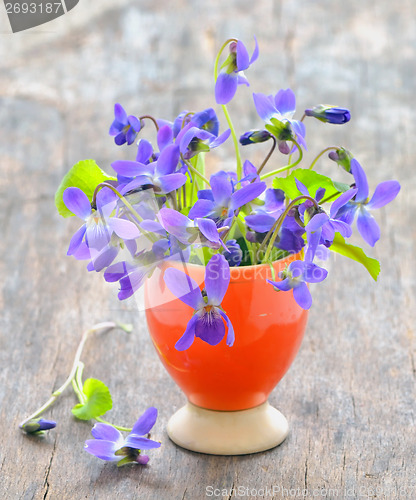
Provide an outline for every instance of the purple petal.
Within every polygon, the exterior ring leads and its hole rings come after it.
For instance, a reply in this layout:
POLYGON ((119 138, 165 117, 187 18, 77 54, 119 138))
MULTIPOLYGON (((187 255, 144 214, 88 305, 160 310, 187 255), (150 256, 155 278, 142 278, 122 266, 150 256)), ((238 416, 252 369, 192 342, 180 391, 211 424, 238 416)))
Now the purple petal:
POLYGON ((144 164, 149 161, 149 160, 153 153, 153 148, 150 142, 144 139, 141 139, 138 146, 138 149, 136 158, 136 162, 143 164, 144 164))
POLYGON ((127 125, 127 114, 121 104, 117 103, 116 103, 114 107, 114 111, 115 119, 119 122, 125 125, 126 123, 127 125))
POLYGON ((129 115, 127 119, 131 127, 136 133, 140 131, 141 129, 141 125, 140 120, 136 117, 132 115, 129 115))
POLYGON ((204 312, 204 316, 196 323, 195 332, 195 336, 200 338, 204 341, 213 346, 217 345, 224 338, 225 334, 225 326, 222 318, 220 314, 218 314, 216 310, 214 314, 212 309, 210 313, 204 312), (209 319, 205 316, 210 316, 209 319))
POLYGON ((206 267, 205 276, 205 289, 207 293, 208 300, 208 304, 216 306, 220 306, 223 299, 228 288, 230 280, 230 275, 229 264, 223 255, 215 254, 211 258, 206 267))
POLYGON ((85 239, 87 244, 90 249, 101 250, 108 244, 111 238, 111 234, 112 232, 109 227, 100 220, 97 224, 95 221, 88 223, 86 228, 85 239))
POLYGON ((310 196, 309 192, 305 185, 299 180, 296 178, 295 177, 295 181, 297 188, 301 194, 308 196, 310 196))
POLYGON ((126 141, 128 145, 130 145, 135 141, 137 134, 133 127, 130 126, 127 130, 126 135, 126 141))
POLYGON ((188 323, 185 331, 183 335, 177 342, 174 347, 179 351, 183 351, 189 348, 192 344, 195 338, 195 326, 198 320, 198 315, 194 314, 188 323))
POLYGON ((227 175, 226 176, 224 172, 220 172, 211 176, 210 181, 212 191, 214 200, 216 205, 223 207, 228 207, 232 193, 232 185, 227 175))
POLYGON ((115 452, 117 449, 116 444, 112 441, 105 440, 101 439, 95 439, 91 440, 87 440, 84 446, 84 450, 102 460, 113 462, 118 461, 123 457, 116 456, 115 452))
POLYGON ((108 220, 108 224, 111 229, 116 233, 116 235, 123 239, 134 239, 140 237, 141 233, 137 226, 133 222, 123 219, 114 217, 109 219, 108 220))
POLYGON ((279 90, 274 99, 276 109, 283 115, 288 115, 292 116, 295 111, 296 107, 296 101, 294 93, 291 89, 279 90))
POLYGON ((216 224, 213 220, 209 219, 197 218, 195 221, 198 227, 204 237, 211 242, 216 243, 220 243, 220 239, 216 224))
POLYGON ((228 129, 208 144, 211 149, 219 146, 225 142, 229 137, 231 133, 231 131, 232 130, 228 129))
POLYGON ((384 206, 390 202, 395 199, 401 188, 401 187, 398 181, 393 180, 391 181, 385 181, 381 183, 377 186, 371 199, 366 206, 370 209, 376 209, 380 208, 384 206))
POLYGON ((333 219, 330 224, 333 228, 335 232, 339 232, 344 238, 349 238, 352 234, 352 229, 350 225, 342 221, 337 220, 333 219))
POLYGON ((162 445, 160 443, 147 438, 138 436, 132 433, 132 434, 128 435, 125 441, 124 445, 131 448, 144 450, 158 448, 162 445))
POLYGON ((365 207, 360 207, 357 218, 357 226, 358 230, 363 238, 370 246, 374 246, 380 237, 380 230, 378 225, 374 218, 365 207))
POLYGON ((237 75, 234 72, 230 74, 223 72, 221 72, 217 79, 215 86, 215 99, 218 104, 226 104, 231 101, 235 94, 237 89, 238 83, 237 75))
POLYGON ((204 189, 198 191, 198 199, 205 199, 209 200, 214 201, 213 193, 212 193, 211 189, 204 189))
POLYGON ((111 441, 115 443, 123 440, 122 434, 115 428, 111 425, 102 423, 96 423, 91 431, 92 434, 95 439, 111 441))
POLYGON ((157 135, 157 143, 160 151, 164 150, 168 145, 172 143, 173 139, 173 131, 171 126, 167 125, 161 127, 158 132, 157 135))
MULTIPOLYGON (((306 129, 304 123, 296 120, 290 120, 290 123, 292 128, 296 135, 297 141, 300 145, 307 149, 306 144, 304 137, 305 137, 306 129)), ((293 150, 294 152, 297 148, 298 147, 294 146, 293 150)))
POLYGON ((143 164, 136 161, 118 160, 111 164, 112 168, 120 175, 127 177, 135 177, 146 172, 146 166, 143 164))
POLYGON ((210 200, 204 199, 200 199, 196 201, 194 205, 191 209, 188 215, 189 219, 201 218, 205 217, 211 212, 214 210, 215 206, 214 202, 210 200))
POLYGON ((183 302, 191 307, 195 310, 200 309, 204 303, 201 292, 197 283, 189 276, 185 273, 175 268, 167 268, 164 274, 164 280, 169 290, 178 298, 183 302))
POLYGON ((76 232, 71 239, 69 247, 67 253, 68 256, 72 255, 77 251, 81 244, 85 233, 86 231, 86 224, 83 224, 76 232))
POLYGON ((116 144, 120 146, 126 143, 127 139, 126 140, 126 135, 124 132, 120 132, 119 134, 115 136, 114 140, 116 144))
POLYGON ((181 187, 186 183, 187 179, 187 175, 177 172, 179 173, 174 173, 158 177, 155 182, 161 189, 161 193, 169 193, 181 187))
POLYGON ((104 277, 105 281, 110 282, 114 282, 118 281, 126 275, 127 271, 125 262, 118 262, 108 267, 104 274, 104 277))
POLYGON ((234 344, 235 336, 233 327, 231 322, 226 313, 220 310, 220 313, 223 318, 226 322, 228 329, 226 343, 228 346, 232 346, 234 344))
POLYGON ((67 208, 73 213, 81 219, 86 220, 91 213, 91 204, 88 198, 82 190, 76 187, 68 187, 63 193, 63 200, 67 208))
POLYGON ((117 255, 119 250, 113 245, 109 244, 102 250, 98 254, 94 259, 92 263, 95 271, 99 272, 110 265, 114 260, 117 255))
POLYGON ((250 84, 248 80, 243 74, 239 73, 238 75, 237 73, 237 84, 239 85, 243 85, 250 86, 250 84))
POLYGON ((157 161, 156 172, 157 176, 163 175, 167 175, 175 172, 180 156, 180 152, 179 148, 176 144, 172 144, 163 149, 157 161))
POLYGON ((187 229, 193 223, 186 216, 180 213, 175 210, 164 207, 159 211, 158 217, 161 224, 165 230, 173 235, 178 238, 180 242, 185 244, 188 242, 190 235, 187 229))
POLYGON ((255 62, 258 58, 259 54, 259 48, 257 40, 258 39, 254 36, 255 43, 255 47, 252 55, 250 59, 250 65, 255 62))
POLYGON ((267 280, 267 282, 271 284, 278 289, 282 291, 288 291, 292 289, 292 285, 290 279, 288 278, 285 279, 277 282, 278 281, 267 280))
POLYGON ((250 63, 250 58, 247 50, 244 44, 239 40, 237 41, 236 54, 236 59, 237 71, 243 71, 249 67, 250 63))
POLYGON ((145 220, 140 223, 140 226, 144 231, 156 233, 161 235, 163 236, 167 235, 165 230, 161 225, 161 224, 155 221, 149 220, 145 220))
POLYGON ((118 295, 118 300, 124 300, 132 296, 144 283, 146 278, 149 271, 149 267, 142 268, 138 268, 134 270, 129 274, 120 279, 120 289, 118 295))
POLYGON ((306 228, 305 228, 307 232, 311 233, 317 230, 323 226, 329 219, 328 215, 325 213, 319 213, 315 215, 314 215, 306 226, 306 228))
POLYGON ((149 433, 152 428, 155 424, 158 414, 157 409, 153 407, 149 407, 139 418, 133 426, 131 433, 139 436, 143 436, 149 433))
POLYGON ((100 213, 101 216, 105 219, 109 217, 114 209, 115 209, 118 197, 111 189, 107 187, 102 187, 98 192, 96 198, 96 205, 97 209, 100 213))
POLYGON ((330 218, 334 218, 338 211, 356 195, 357 191, 357 189, 350 189, 344 193, 339 196, 332 204, 330 210, 330 218))
POLYGON ((357 190, 355 201, 358 202, 364 202, 367 200, 369 192, 368 183, 366 175, 363 169, 356 159, 351 159, 351 172, 354 177, 357 190))
POLYGON ((270 215, 264 214, 256 214, 245 217, 246 224, 255 231, 260 233, 264 233, 270 230, 273 225, 276 221, 276 219, 270 215))
POLYGON ((304 262, 303 271, 303 281, 311 283, 317 283, 321 282, 326 278, 328 273, 326 269, 322 268, 315 264, 311 262, 304 262))
POLYGON ((109 131, 109 135, 112 136, 117 136, 123 128, 124 126, 124 124, 116 120, 114 120, 111 125, 109 131))
POLYGON ((272 98, 263 94, 259 93, 253 93, 253 97, 256 110, 259 116, 265 121, 269 121, 272 117, 278 113, 278 112, 274 105, 272 98))
POLYGON ((316 251, 320 241, 322 231, 318 230, 316 231, 308 234, 307 237, 308 242, 308 246, 307 250, 305 254, 305 262, 312 262, 315 256, 316 251))
POLYGON ((146 465, 149 461, 149 457, 146 455, 144 455, 140 454, 136 459, 137 463, 141 465, 146 465))
POLYGON ((305 283, 301 283, 301 284, 293 289, 293 295, 295 300, 299 306, 306 310, 307 310, 311 307, 312 303, 312 298, 308 287, 305 283))
POLYGON ((232 194, 230 207, 233 211, 248 203, 252 201, 260 195, 265 190, 267 186, 264 182, 254 182, 256 183, 251 183, 243 187, 232 194))

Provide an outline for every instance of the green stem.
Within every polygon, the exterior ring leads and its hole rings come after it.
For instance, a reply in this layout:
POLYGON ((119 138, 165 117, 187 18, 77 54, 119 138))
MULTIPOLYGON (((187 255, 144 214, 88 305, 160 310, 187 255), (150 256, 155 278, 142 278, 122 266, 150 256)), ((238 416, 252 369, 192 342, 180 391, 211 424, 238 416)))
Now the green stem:
POLYGON ((261 176, 260 179, 263 180, 267 178, 271 177, 287 170, 290 170, 301 162, 303 157, 303 152, 300 146, 297 142, 296 140, 292 139, 292 141, 297 147, 299 152, 299 156, 297 160, 296 161, 278 169, 267 173, 261 176))
POLYGON ((77 349, 72 367, 69 375, 61 387, 54 391, 48 401, 32 414, 20 423, 18 427, 22 428, 24 424, 30 420, 38 417, 51 406, 72 382, 76 375, 82 352, 86 342, 90 334, 103 329, 111 329, 120 328, 124 330, 123 326, 113 322, 104 322, 95 325, 91 328, 83 333, 82 337, 77 349))
POLYGON ((329 151, 339 149, 338 147, 332 146, 326 148, 318 154, 312 162, 310 166, 309 165, 309 170, 312 170, 319 159, 323 154, 329 151))
POLYGON ((186 165, 187 165, 191 172, 192 172, 199 177, 210 187, 210 183, 209 182, 204 175, 199 172, 188 160, 185 160, 182 156, 182 159, 186 165))
MULTIPOLYGON (((238 140, 235 129, 226 105, 222 104, 221 106, 223 110, 226 119, 231 132, 232 137, 235 150, 236 158, 237 178, 240 179, 242 178, 242 163, 238 140)), ((214 80, 216 83, 218 76, 218 69, 220 57, 224 49, 232 42, 238 42, 238 40, 234 38, 230 38, 223 44, 218 53, 214 63, 214 80)))

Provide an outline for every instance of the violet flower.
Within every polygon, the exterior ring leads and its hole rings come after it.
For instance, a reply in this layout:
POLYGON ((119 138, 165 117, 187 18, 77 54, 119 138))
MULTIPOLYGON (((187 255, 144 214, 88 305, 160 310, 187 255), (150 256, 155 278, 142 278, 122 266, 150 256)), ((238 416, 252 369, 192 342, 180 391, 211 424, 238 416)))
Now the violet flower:
POLYGON ((258 197, 266 188, 265 182, 256 182, 250 183, 235 191, 227 173, 220 171, 210 177, 211 190, 204 190, 203 193, 204 198, 196 201, 189 213, 189 218, 193 219, 198 218, 207 217, 214 220, 218 226, 227 225, 236 210, 258 197))
POLYGON ((295 300, 299 306, 306 310, 310 308, 312 304, 312 298, 307 283, 317 283, 323 281, 329 273, 324 269, 311 262, 297 260, 290 263, 288 267, 279 273, 279 277, 283 280, 279 281, 266 280, 280 291, 288 291, 293 290, 293 295, 295 300))
POLYGON ((67 254, 70 255, 76 255, 77 251, 81 245, 85 235, 85 242, 91 252, 97 252, 103 249, 110 241, 113 232, 123 239, 133 239, 139 236, 140 232, 135 224, 127 220, 115 217, 110 217, 116 205, 116 196, 111 190, 104 188, 99 191, 96 198, 96 209, 92 207, 88 198, 82 190, 76 187, 68 187, 63 194, 63 200, 67 208, 85 222, 74 235, 71 240, 67 254))
POLYGON ((109 130, 109 135, 115 136, 115 143, 118 145, 122 145, 127 142, 128 146, 132 144, 137 136, 138 133, 141 129, 141 123, 139 119, 132 115, 128 116, 126 112, 122 106, 117 103, 114 108, 114 112, 115 118, 109 130))
POLYGON ((142 455, 141 451, 160 447, 162 443, 143 437, 148 434, 155 423, 157 418, 157 409, 153 407, 149 407, 143 414, 134 425, 128 436, 124 439, 122 435, 116 428, 109 424, 101 423, 95 424, 91 432, 94 438, 85 442, 84 449, 89 453, 104 461, 117 462, 117 466, 121 466, 130 463, 136 463, 144 465, 148 463, 149 459, 148 455, 142 455))
POLYGON ((156 193, 169 193, 181 187, 185 184, 187 177, 183 174, 176 171, 180 154, 179 148, 176 144, 172 144, 164 148, 156 162, 145 164, 135 161, 127 161, 121 160, 112 163, 112 167, 117 173, 123 177, 132 179, 131 182, 124 186, 122 194, 133 190, 145 185, 151 185, 156 193))
POLYGON ((208 131, 193 125, 193 121, 192 121, 180 131, 175 141, 179 144, 180 152, 186 160, 191 158, 201 152, 207 152, 223 144, 228 138, 232 130, 228 129, 219 136, 218 137, 212 133, 208 131))
POLYGON ((215 86, 215 98, 217 103, 225 105, 232 100, 237 90, 238 85, 244 84, 248 86, 249 84, 242 72, 248 68, 251 64, 257 60, 259 53, 257 40, 255 37, 255 48, 251 57, 250 57, 244 44, 239 39, 237 42, 233 41, 229 46, 230 53, 227 59, 222 66, 222 70, 217 78, 215 86))
POLYGON ((49 430, 56 427, 56 422, 51 420, 47 420, 42 418, 36 418, 28 421, 21 425, 21 429, 25 431, 26 433, 31 434, 35 434, 39 435, 44 433, 44 431, 49 430))
POLYGON ((355 197, 345 205, 338 210, 336 217, 348 224, 352 224, 357 213, 357 228, 363 238, 369 245, 374 246, 380 237, 380 228, 370 212, 371 210, 380 208, 394 200, 401 188, 399 182, 395 180, 385 181, 378 184, 371 199, 368 202, 369 192, 368 182, 364 170, 356 159, 351 159, 351 172, 355 180, 355 186, 357 190, 355 197))
POLYGON ((275 96, 258 93, 253 93, 253 97, 256 109, 258 114, 264 121, 269 122, 273 119, 275 119, 282 123, 282 134, 281 138, 277 137, 279 150, 284 154, 289 154, 291 150, 286 141, 291 139, 285 137, 289 132, 283 126, 289 124, 294 133, 299 144, 306 148, 305 135, 305 126, 301 121, 292 119, 296 109, 296 99, 292 89, 280 89, 275 96))
POLYGON ((189 348, 197 337, 213 346, 219 344, 225 335, 225 329, 224 320, 228 328, 226 344, 231 347, 234 342, 234 331, 230 320, 221 307, 221 303, 228 288, 230 277, 229 265, 223 255, 214 254, 206 266, 205 275, 205 287, 202 293, 196 282, 184 272, 174 268, 169 268, 165 271, 164 280, 170 291, 183 302, 194 309, 194 314, 190 320, 183 335, 174 346, 177 350, 182 351, 189 348))

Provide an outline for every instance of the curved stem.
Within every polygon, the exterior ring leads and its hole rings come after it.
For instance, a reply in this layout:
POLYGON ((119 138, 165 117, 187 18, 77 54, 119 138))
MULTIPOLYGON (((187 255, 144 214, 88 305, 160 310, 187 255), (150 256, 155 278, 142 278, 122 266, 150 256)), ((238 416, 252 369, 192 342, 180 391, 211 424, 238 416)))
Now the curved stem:
POLYGON ((150 115, 144 115, 140 117, 139 118, 140 122, 143 119, 147 119, 151 120, 154 124, 157 132, 158 130, 159 132, 159 126, 155 118, 150 115))
POLYGON ((340 149, 338 147, 332 146, 326 148, 319 153, 312 162, 308 169, 311 170, 312 170, 315 165, 321 156, 328 151, 340 149))
POLYGON ((83 333, 77 349, 72 367, 69 375, 61 387, 54 391, 48 401, 32 414, 20 423, 19 426, 21 429, 26 422, 39 416, 53 404, 72 382, 77 372, 82 352, 86 342, 90 334, 103 329, 111 329, 120 328, 124 330, 123 326, 113 322, 105 322, 97 324, 83 333))
POLYGON ((263 180, 269 177, 273 176, 290 169, 294 167, 299 164, 302 160, 303 156, 303 152, 300 146, 297 142, 296 140, 292 139, 292 141, 297 147, 299 152, 299 156, 297 160, 296 161, 278 169, 267 173, 261 176, 260 179, 263 180))
POLYGON ((258 256, 263 251, 266 246, 267 242, 270 237, 270 241, 267 247, 265 255, 263 259, 265 261, 267 261, 269 257, 275 241, 279 231, 282 225, 285 218, 288 214, 292 207, 299 201, 303 199, 308 199, 313 202, 314 206, 317 208, 319 206, 315 199, 310 196, 306 195, 301 195, 292 200, 285 210, 272 226, 272 227, 266 235, 258 251, 258 256))
MULTIPOLYGON (((273 143, 272 147, 269 152, 265 158, 257 171, 257 175, 261 175, 260 174, 264 167, 267 163, 274 151, 276 147, 277 143, 276 137, 272 135, 271 137, 273 141, 273 143)), ((252 183, 254 181, 253 179, 252 183)))

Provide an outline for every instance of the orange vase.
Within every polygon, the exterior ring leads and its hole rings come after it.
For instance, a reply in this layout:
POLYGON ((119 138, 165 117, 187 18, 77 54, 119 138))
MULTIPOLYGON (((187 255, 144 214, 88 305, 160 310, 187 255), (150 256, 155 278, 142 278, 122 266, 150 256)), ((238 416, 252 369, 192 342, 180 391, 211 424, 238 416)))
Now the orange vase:
MULTIPOLYGON (((307 321, 307 312, 297 305, 291 292, 277 292, 265 279, 271 279, 270 265, 261 265, 230 268, 231 277, 229 287, 222 303, 223 307, 234 327, 235 341, 232 347, 226 346, 226 337, 216 346, 211 346, 197 337, 187 351, 177 351, 174 346, 184 332, 193 313, 193 309, 175 297, 168 289, 163 280, 163 274, 166 267, 156 271, 146 283, 145 294, 146 315, 151 337, 161 361, 171 376, 186 395, 190 403, 198 408, 226 412, 247 410, 266 403, 270 393, 287 371, 299 349, 307 321)), ((205 267, 187 264, 185 270, 203 289, 205 267)), ((274 263, 275 275, 293 260, 301 258, 296 255, 274 263)), ((170 263, 166 264, 184 270, 183 264, 170 263)))

